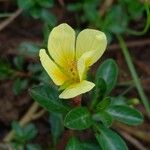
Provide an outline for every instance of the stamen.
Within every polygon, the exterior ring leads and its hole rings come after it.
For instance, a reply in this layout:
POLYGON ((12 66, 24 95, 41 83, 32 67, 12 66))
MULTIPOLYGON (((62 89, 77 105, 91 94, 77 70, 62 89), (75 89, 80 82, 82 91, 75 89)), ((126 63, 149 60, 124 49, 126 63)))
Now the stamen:
POLYGON ((72 63, 71 61, 69 65, 68 63, 68 68, 65 68, 69 71, 67 71, 70 78, 73 82, 75 82, 79 81, 79 77, 77 69, 77 65, 76 61, 72 61, 72 63))

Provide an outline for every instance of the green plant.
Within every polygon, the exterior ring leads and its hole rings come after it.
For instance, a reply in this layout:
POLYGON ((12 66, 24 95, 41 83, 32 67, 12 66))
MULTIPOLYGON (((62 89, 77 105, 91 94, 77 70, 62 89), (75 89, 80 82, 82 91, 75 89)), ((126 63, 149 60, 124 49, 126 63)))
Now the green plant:
POLYGON ((53 27, 56 23, 56 18, 49 10, 48 12, 48 8, 49 8, 53 7, 54 3, 53 0, 42 0, 44 1, 36 0, 25 0, 27 1, 18 0, 17 3, 18 1, 18 6, 28 13, 35 19, 40 19, 48 24, 53 27))
MULTIPOLYGON (((122 94, 116 96, 112 96, 111 93, 116 86, 119 69, 116 63, 113 59, 107 59, 100 65, 94 78, 90 80, 95 83, 95 87, 93 91, 89 93, 88 97, 77 97, 73 98, 73 104, 69 101, 64 101, 58 97, 60 90, 65 89, 68 83, 58 89, 49 78, 46 73, 42 71, 42 67, 38 63, 28 64, 24 68, 24 57, 37 57, 40 46, 30 42, 23 42, 18 46, 20 56, 16 56, 13 61, 13 67, 9 63, 2 60, 0 63, 0 79, 7 79, 11 76, 14 81, 13 88, 14 95, 19 95, 30 83, 35 84, 35 82, 45 82, 37 86, 33 87, 30 91, 31 97, 41 105, 45 109, 50 112, 49 120, 52 139, 52 143, 51 148, 55 149, 60 141, 60 137, 64 137, 63 135, 69 130, 69 138, 66 147, 67 150, 78 149, 83 149, 95 150, 99 149, 106 150, 114 149, 121 150, 127 149, 127 147, 121 136, 112 129, 112 123, 118 121, 130 125, 137 125, 142 123, 143 117, 141 113, 134 108, 134 104, 127 98, 122 96, 122 94), (92 139, 81 139, 76 133, 76 131, 84 133, 85 130, 96 137, 92 139), (24 69, 30 74, 24 77, 24 69)), ((133 1, 129 0, 118 0, 112 5, 110 5, 103 13, 101 10, 102 1, 96 0, 83 0, 72 3, 68 3, 67 6, 68 11, 74 12, 77 25, 77 30, 81 30, 82 25, 99 29, 103 31, 107 34, 108 42, 111 42, 114 38, 115 35, 119 42, 128 65, 136 87, 148 113, 150 109, 148 101, 144 93, 129 53, 124 41, 121 35, 131 34, 136 35, 143 35, 148 29, 150 24, 149 21, 149 5, 145 0, 144 4, 137 0, 133 1), (135 31, 130 29, 131 22, 135 23, 140 21, 140 20, 145 14, 146 9, 147 20, 144 29, 141 31, 135 31)), ((51 0, 26 0, 28 1, 18 0, 18 4, 19 8, 23 9, 25 14, 29 15, 35 19, 39 19, 44 22, 43 31, 44 38, 43 47, 47 50, 46 44, 48 35, 51 30, 57 23, 57 18, 50 10, 55 3, 51 0)), ((18 150, 22 149, 35 150, 40 149, 38 145, 30 144, 30 140, 36 136, 36 129, 31 125, 24 128, 20 127, 18 123, 13 123, 13 128, 15 131, 15 137, 13 145, 18 150), (31 137, 27 134, 31 131, 31 137), (28 133, 28 128, 31 129, 28 133), (34 134, 32 136, 32 129, 34 134)), ((89 65, 86 69, 88 70, 89 65)))
MULTIPOLYGON (((58 118, 61 119, 61 124, 59 120, 57 125, 52 120, 51 122, 52 126, 55 124, 55 132, 58 134, 54 134, 54 145, 59 142, 59 138, 55 135, 61 136, 59 135, 63 133, 61 129, 65 127, 74 131, 71 135, 66 148, 68 150, 73 148, 76 149, 84 149, 85 147, 88 149, 100 149, 100 146, 104 150, 114 149, 121 150, 128 149, 125 143, 119 135, 118 133, 109 129, 114 121, 119 121, 126 124, 131 125, 137 125, 143 123, 143 118, 140 112, 136 110, 128 105, 128 101, 124 101, 124 99, 119 102, 119 97, 113 97, 109 95, 109 94, 115 86, 117 82, 118 68, 116 63, 113 59, 108 59, 103 62, 100 66, 96 74, 95 82, 96 86, 94 91, 88 99, 85 105, 75 107, 70 105, 69 102, 60 100, 58 96, 58 91, 56 87, 45 84, 40 85, 31 89, 30 91, 31 97, 47 110, 55 114, 60 114, 55 116, 57 121, 57 116, 62 116, 58 118), (83 131, 87 128, 86 132, 91 129, 94 135, 95 135, 95 139, 89 143, 87 140, 81 142, 75 134, 75 131, 83 131)), ((53 128, 52 128, 53 132, 54 132, 53 128)))
POLYGON ((12 147, 16 150, 41 150, 40 146, 36 144, 32 144, 34 143, 31 144, 31 142, 33 141, 31 140, 35 138, 37 134, 37 130, 34 124, 29 124, 24 127, 21 127, 18 122, 13 121, 15 122, 12 123, 12 127, 15 134, 13 142, 11 143, 12 147))

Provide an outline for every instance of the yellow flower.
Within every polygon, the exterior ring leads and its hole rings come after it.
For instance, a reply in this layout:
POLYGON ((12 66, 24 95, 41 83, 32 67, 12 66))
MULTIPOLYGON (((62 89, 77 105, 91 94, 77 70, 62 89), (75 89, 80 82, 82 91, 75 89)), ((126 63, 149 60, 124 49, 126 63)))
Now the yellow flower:
POLYGON ((104 52, 106 48, 107 42, 106 37, 104 33, 100 31, 92 29, 86 29, 80 32, 76 39, 75 32, 69 25, 63 23, 54 28, 51 32, 49 36, 48 43, 48 51, 51 57, 46 53, 46 50, 42 49, 40 50, 39 54, 42 65, 55 84, 59 86, 63 91, 59 96, 59 98, 66 99, 72 98, 89 91, 95 86, 95 84, 86 80, 86 74, 89 67, 93 64, 101 57, 104 52))

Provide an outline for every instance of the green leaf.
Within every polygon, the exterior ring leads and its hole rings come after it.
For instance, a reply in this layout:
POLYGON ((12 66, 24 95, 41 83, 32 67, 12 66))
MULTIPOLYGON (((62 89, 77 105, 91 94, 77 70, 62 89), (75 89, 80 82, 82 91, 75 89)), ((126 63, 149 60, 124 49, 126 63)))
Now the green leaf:
POLYGON ((75 2, 77 3, 69 4, 67 5, 67 9, 68 11, 72 11, 75 12, 76 11, 77 12, 82 10, 83 6, 81 3, 75 2))
POLYGON ((104 110, 111 104, 111 101, 110 97, 105 97, 104 99, 97 104, 96 109, 97 111, 104 110))
POLYGON ((128 99, 126 97, 122 96, 119 96, 115 97, 111 97, 111 105, 127 105, 127 101, 128 99))
POLYGON ((13 61, 14 61, 15 67, 19 70, 23 70, 24 60, 25 59, 21 56, 16 56, 13 61))
POLYGON ((64 131, 63 120, 62 115, 61 114, 51 113, 50 114, 49 120, 51 128, 49 129, 51 129, 51 133, 53 138, 53 141, 54 145, 57 144, 57 143, 59 139, 59 138, 63 132, 64 131))
POLYGON ((54 1, 52 0, 36 0, 36 1, 39 5, 43 7, 48 8, 52 7, 54 5, 54 1))
POLYGON ((93 115, 93 119, 96 121, 101 121, 106 127, 110 127, 112 124, 113 119, 112 118, 110 114, 109 114, 105 111, 101 111, 93 115))
POLYGON ((106 91, 106 84, 104 80, 102 78, 98 77, 96 80, 96 85, 93 93, 93 97, 91 103, 91 107, 95 108, 94 107, 98 104, 97 103, 103 99, 105 95, 106 91))
POLYGON ((27 68, 29 72, 32 72, 33 74, 37 74, 40 75, 38 73, 42 72, 43 69, 41 64, 37 63, 33 64, 29 64, 27 68))
POLYGON ((25 10, 27 10, 31 8, 35 5, 35 1, 33 0, 17 0, 18 4, 19 7, 25 10))
POLYGON ((13 77, 14 73, 15 75, 15 70, 12 69, 9 63, 4 61, 0 59, 0 80, 3 80, 8 78, 13 77))
POLYGON ((100 77, 106 82, 107 90, 106 89, 106 94, 109 94, 116 84, 118 75, 118 67, 116 63, 113 59, 108 59, 106 60, 102 63, 98 69, 96 76, 96 80, 97 79, 100 77))
POLYGON ((27 125, 23 128, 24 130, 25 136, 27 140, 28 138, 28 141, 31 140, 36 137, 38 131, 37 130, 37 129, 34 124, 31 123, 27 125))
POLYGON ((27 144, 26 148, 28 149, 26 150, 42 150, 42 149, 39 145, 35 144, 27 144))
POLYGON ((37 130, 34 124, 31 124, 31 123, 25 126, 26 127, 21 127, 18 122, 14 121, 12 124, 12 127, 15 133, 15 137, 16 141, 18 141, 20 143, 24 143, 33 139, 37 134, 37 130))
POLYGON ((56 16, 49 11, 45 9, 42 9, 41 12, 41 16, 40 16, 43 21, 44 21, 49 25, 53 27, 56 25, 57 21, 57 20, 56 16))
POLYGON ((11 142, 11 144, 10 145, 13 150, 25 150, 25 149, 24 145, 16 142, 11 142))
POLYGON ((107 112, 115 119, 121 122, 125 123, 129 125, 137 125, 142 123, 143 121, 143 117, 141 113, 135 109, 128 106, 126 106, 116 105, 112 106, 109 108, 108 108, 107 112))
POLYGON ((46 84, 44 85, 40 85, 35 87, 30 90, 30 94, 32 98, 36 101, 43 107, 49 111, 59 113, 66 113, 68 111, 68 107, 64 106, 61 101, 58 97, 59 93, 58 95, 58 90, 57 90, 53 87, 46 84))
POLYGON ((127 8, 126 12, 129 13, 130 19, 134 19, 135 20, 140 18, 140 16, 141 18, 145 9, 144 5, 141 5, 141 2, 138 0, 130 1, 132 0, 119 0, 119 3, 123 6, 121 7, 127 8))
POLYGON ((75 137, 71 137, 68 142, 66 147, 65 150, 82 150, 81 146, 80 145, 80 141, 75 137))
POLYGON ((98 7, 94 4, 96 3, 92 1, 90 1, 86 2, 83 6, 83 10, 85 15, 85 17, 89 22, 93 22, 93 23, 97 24, 97 22, 98 22, 100 17, 99 13, 96 8, 98 7))
POLYGON ((12 123, 12 128, 15 132, 15 138, 19 137, 19 138, 24 136, 24 132, 22 127, 20 126, 18 122, 14 121, 12 123))
POLYGON ((90 114, 87 108, 85 107, 77 107, 73 109, 69 112, 68 113, 65 118, 64 123, 64 125, 68 128, 77 130, 81 130, 89 128, 92 124, 92 119, 90 114))
POLYGON ((21 92, 27 88, 28 84, 28 80, 22 80, 18 78, 14 81, 12 89, 14 94, 14 95, 18 95, 22 93, 21 92))
POLYGON ((101 145, 102 150, 128 150, 128 149, 125 143, 119 135, 113 131, 101 125, 98 125, 98 126, 100 133, 98 134, 96 134, 96 138, 99 143, 100 147, 101 145))
POLYGON ((36 7, 31 7, 33 8, 28 10, 31 16, 35 19, 39 19, 41 16, 41 12, 42 8, 35 6, 36 7))
POLYGON ((106 84, 104 80, 105 79, 103 79, 100 77, 99 76, 96 80, 95 93, 95 97, 98 101, 102 100, 105 94, 106 90, 107 89, 106 84))
POLYGON ((19 45, 18 49, 20 53, 26 56, 38 56, 39 50, 40 49, 35 43, 29 42, 23 42, 19 45))
POLYGON ((132 1, 128 2, 127 7, 128 5, 127 9, 128 7, 128 11, 131 16, 132 19, 140 19, 138 18, 142 17, 143 14, 145 9, 144 5, 141 5, 141 2, 137 0, 133 3, 132 1))
POLYGON ((128 24, 128 17, 124 9, 125 8, 120 6, 122 5, 117 4, 119 5, 115 5, 111 7, 106 15, 106 16, 103 22, 103 25, 105 29, 110 30, 108 31, 116 34, 117 33, 121 33, 125 32, 126 29, 128 24))
POLYGON ((98 144, 91 141, 86 141, 88 142, 83 142, 80 144, 82 148, 82 150, 101 150, 101 149, 98 144))
POLYGON ((109 114, 105 111, 101 111, 93 115, 93 120, 98 121, 96 122, 101 121, 106 127, 110 127, 112 124, 113 120, 110 114, 109 114))

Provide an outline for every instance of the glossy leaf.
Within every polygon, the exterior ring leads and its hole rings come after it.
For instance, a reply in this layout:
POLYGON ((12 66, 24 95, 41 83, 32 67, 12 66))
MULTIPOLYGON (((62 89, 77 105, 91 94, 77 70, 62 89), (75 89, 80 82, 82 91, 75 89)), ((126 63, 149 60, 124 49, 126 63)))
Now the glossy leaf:
POLYGON ((71 137, 68 142, 66 146, 65 150, 82 150, 80 143, 80 141, 75 137, 71 137))
POLYGON ((24 60, 25 61, 23 57, 24 56, 16 56, 13 61, 14 61, 14 63, 15 67, 19 70, 23 70, 24 62, 25 64, 24 60))
POLYGON ((27 144, 26 149, 29 150, 42 150, 42 149, 39 145, 35 144, 27 144))
POLYGON ((37 2, 40 6, 48 8, 53 6, 54 2, 53 0, 36 0, 37 2))
POLYGON ((106 91, 106 84, 104 80, 102 78, 98 77, 97 77, 96 81, 96 85, 93 93, 93 97, 91 103, 91 107, 95 107, 99 101, 100 101, 104 98, 106 91))
POLYGON ((51 132, 53 140, 53 143, 54 145, 58 142, 59 138, 63 132, 64 131, 63 120, 63 119, 61 114, 54 113, 50 113, 50 115, 49 119, 51 132))
POLYGON ((40 16, 42 20, 46 22, 47 24, 51 26, 55 26, 57 22, 56 16, 47 10, 43 9, 41 11, 41 16, 40 16))
POLYGON ((115 97, 111 97, 111 105, 127 105, 127 101, 128 99, 126 97, 122 96, 119 96, 115 97))
POLYGON ((102 63, 98 69, 96 76, 96 80, 97 79, 100 77, 106 82, 107 90, 106 89, 106 94, 109 94, 116 84, 118 75, 118 67, 116 63, 113 59, 108 59, 102 63))
POLYGON ((81 3, 76 3, 74 4, 68 4, 67 9, 69 11, 73 11, 73 12, 82 10, 83 6, 81 3))
POLYGON ((18 95, 21 94, 22 91, 26 89, 27 89, 28 84, 28 80, 22 80, 18 78, 14 81, 12 89, 14 94, 14 95, 18 95))
POLYGON ((111 99, 108 97, 105 98, 97 104, 96 109, 97 111, 106 109, 111 103, 111 99))
POLYGON ((115 106, 116 105, 112 106, 107 110, 110 115, 115 119, 121 122, 125 123, 129 125, 137 125, 142 123, 143 121, 143 117, 141 113, 135 109, 128 106, 123 106, 119 105, 115 106))
POLYGON ((107 17, 103 20, 103 24, 104 28, 108 30, 109 32, 117 34, 115 33, 121 33, 125 32, 125 31, 127 27, 128 21, 128 17, 126 13, 125 12, 124 6, 123 8, 121 5, 117 4, 118 5, 113 5, 109 10, 107 14, 107 17))
POLYGON ((64 122, 64 125, 68 128, 77 130, 81 130, 89 128, 92 124, 92 119, 90 114, 87 108, 83 107, 77 107, 73 109, 66 115, 64 122))
POLYGON ((27 56, 31 56, 29 57, 33 56, 37 56, 39 52, 39 50, 40 48, 35 44, 31 42, 23 42, 19 45, 18 49, 21 55, 22 54, 27 56))
POLYGON ((35 5, 35 1, 33 0, 18 0, 18 6, 23 9, 26 10, 30 9, 31 8, 35 5))
POLYGON ((9 78, 10 80, 10 77, 13 77, 15 73, 15 70, 12 69, 10 64, 7 62, 1 59, 0 60, 0 80, 3 80, 9 78))
POLYGON ((104 80, 105 79, 103 79, 100 77, 99 76, 96 80, 95 93, 95 98, 100 101, 101 100, 102 100, 105 94, 106 90, 107 89, 106 84, 104 80))
POLYGON ((125 143, 119 135, 113 131, 107 128, 102 125, 98 125, 98 126, 100 133, 98 134, 96 134, 96 138, 99 143, 100 147, 101 145, 102 150, 128 150, 128 149, 125 143))
POLYGON ((82 150, 101 150, 101 149, 98 144, 99 143, 91 142, 93 141, 88 141, 86 142, 82 142, 81 144, 82 150))
POLYGON ((12 127, 15 133, 15 137, 16 141, 22 143, 32 140, 37 134, 37 130, 34 124, 31 124, 31 123, 25 126, 26 127, 21 127, 18 122, 14 121, 12 124, 12 127))
POLYGON ((53 87, 46 84, 44 85, 40 85, 35 87, 30 90, 30 94, 32 98, 36 101, 43 107, 49 111, 53 112, 62 113, 66 113, 68 111, 68 107, 64 106, 61 101, 58 97, 58 95, 59 95, 57 90, 53 87))
POLYGON ((106 127, 110 127, 112 124, 113 119, 112 118, 110 114, 109 115, 106 111, 102 111, 100 112, 99 112, 93 115, 93 119, 98 122, 99 121, 101 121, 106 127))
POLYGON ((37 6, 33 7, 31 7, 33 8, 28 10, 28 11, 31 16, 35 19, 39 19, 41 16, 41 12, 42 8, 36 7, 37 6))

